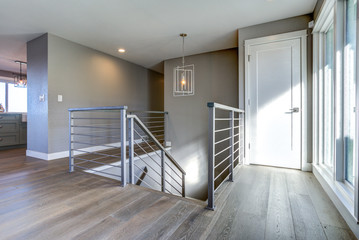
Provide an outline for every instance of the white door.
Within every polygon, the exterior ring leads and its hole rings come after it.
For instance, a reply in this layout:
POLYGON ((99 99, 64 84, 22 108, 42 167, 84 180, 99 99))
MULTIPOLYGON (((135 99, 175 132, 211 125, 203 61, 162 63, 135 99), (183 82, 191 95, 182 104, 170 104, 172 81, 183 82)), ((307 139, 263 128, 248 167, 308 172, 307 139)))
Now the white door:
POLYGON ((248 135, 249 164, 256 164, 280 167, 299 169, 301 168, 301 79, 302 70, 301 67, 302 63, 301 38, 299 37, 293 39, 272 41, 255 44, 250 45, 250 40, 246 41, 248 58, 246 79, 247 89, 247 118, 248 135))

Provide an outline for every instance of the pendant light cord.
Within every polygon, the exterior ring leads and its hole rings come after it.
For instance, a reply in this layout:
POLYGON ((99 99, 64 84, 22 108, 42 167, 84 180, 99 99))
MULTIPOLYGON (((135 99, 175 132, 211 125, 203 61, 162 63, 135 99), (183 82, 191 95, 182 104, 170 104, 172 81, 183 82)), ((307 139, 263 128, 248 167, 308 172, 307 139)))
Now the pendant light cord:
POLYGON ((182 49, 182 56, 183 54, 182 59, 182 66, 184 67, 185 62, 184 57, 184 40, 185 36, 182 36, 183 40, 182 49))

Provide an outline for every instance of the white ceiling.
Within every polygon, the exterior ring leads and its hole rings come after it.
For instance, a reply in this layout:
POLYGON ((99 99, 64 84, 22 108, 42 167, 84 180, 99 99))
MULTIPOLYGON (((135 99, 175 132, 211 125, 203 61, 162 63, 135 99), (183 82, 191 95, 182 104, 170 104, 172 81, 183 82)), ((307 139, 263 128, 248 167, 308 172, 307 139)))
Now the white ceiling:
POLYGON ((18 71, 18 66, 11 61, 16 59, 26 61, 26 42, 47 32, 146 67, 162 71, 160 63, 164 60, 181 56, 181 47, 182 41, 178 34, 184 32, 188 34, 185 43, 185 54, 189 55, 229 48, 237 47, 237 29, 248 26, 277 20, 309 13, 313 11, 317 0, 176 0, 57 0, 0 0, 0 70, 18 71), (125 48, 127 53, 121 54, 116 51, 121 47, 125 48))

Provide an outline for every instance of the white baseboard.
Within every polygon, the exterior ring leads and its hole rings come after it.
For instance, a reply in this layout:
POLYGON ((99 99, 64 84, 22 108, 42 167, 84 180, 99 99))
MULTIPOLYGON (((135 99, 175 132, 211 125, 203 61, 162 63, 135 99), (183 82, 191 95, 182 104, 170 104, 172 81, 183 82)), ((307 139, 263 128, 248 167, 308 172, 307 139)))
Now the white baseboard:
MULTIPOLYGON (((39 152, 31 150, 26 150, 26 156, 32 157, 44 160, 55 160, 57 159, 69 157, 69 151, 64 151, 52 153, 47 153, 39 152)), ((121 142, 117 142, 115 143, 108 144, 107 143, 108 147, 104 146, 96 146, 79 149, 77 150, 81 150, 79 151, 74 150, 73 153, 75 156, 78 155, 83 154, 83 152, 79 152, 81 151, 92 152, 97 151, 101 151, 106 150, 112 147, 121 147, 121 142)), ((142 142, 143 141, 139 141, 135 140, 138 142, 142 142)), ((128 141, 126 144, 128 145, 128 141)))
MULTIPOLYGON (((46 153, 30 150, 26 150, 26 156, 32 157, 40 159, 49 161, 50 160, 54 160, 64 158, 68 158, 69 156, 69 151, 64 151, 52 153, 46 153)), ((107 143, 108 147, 104 146, 96 146, 85 148, 79 149, 77 149, 81 151, 78 151, 74 150, 73 153, 74 156, 82 154, 84 154, 83 152, 79 152, 82 151, 91 152, 107 150, 113 147, 119 147, 121 146, 121 142, 117 142, 115 143, 108 144, 107 143)), ((144 141, 140 140, 135 140, 136 143, 141 143, 144 141)), ((126 143, 127 147, 129 145, 128 140, 126 143)))

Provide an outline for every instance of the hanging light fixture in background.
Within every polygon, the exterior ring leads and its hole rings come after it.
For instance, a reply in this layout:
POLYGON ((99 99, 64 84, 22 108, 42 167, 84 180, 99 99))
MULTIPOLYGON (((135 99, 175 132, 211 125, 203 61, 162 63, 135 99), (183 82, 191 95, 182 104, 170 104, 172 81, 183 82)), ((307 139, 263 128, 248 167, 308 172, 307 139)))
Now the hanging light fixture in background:
POLYGON ((15 61, 15 63, 19 63, 20 70, 19 74, 14 74, 14 86, 17 87, 26 88, 27 86, 27 79, 26 74, 25 76, 22 72, 22 66, 23 64, 27 64, 26 62, 18 61, 19 60, 15 61))
POLYGON ((187 35, 188 34, 182 33, 181 32, 180 37, 182 37, 182 66, 178 66, 174 68, 173 92, 174 97, 175 96, 187 96, 194 95, 194 64, 190 65, 185 65, 184 52, 184 40, 187 35))

